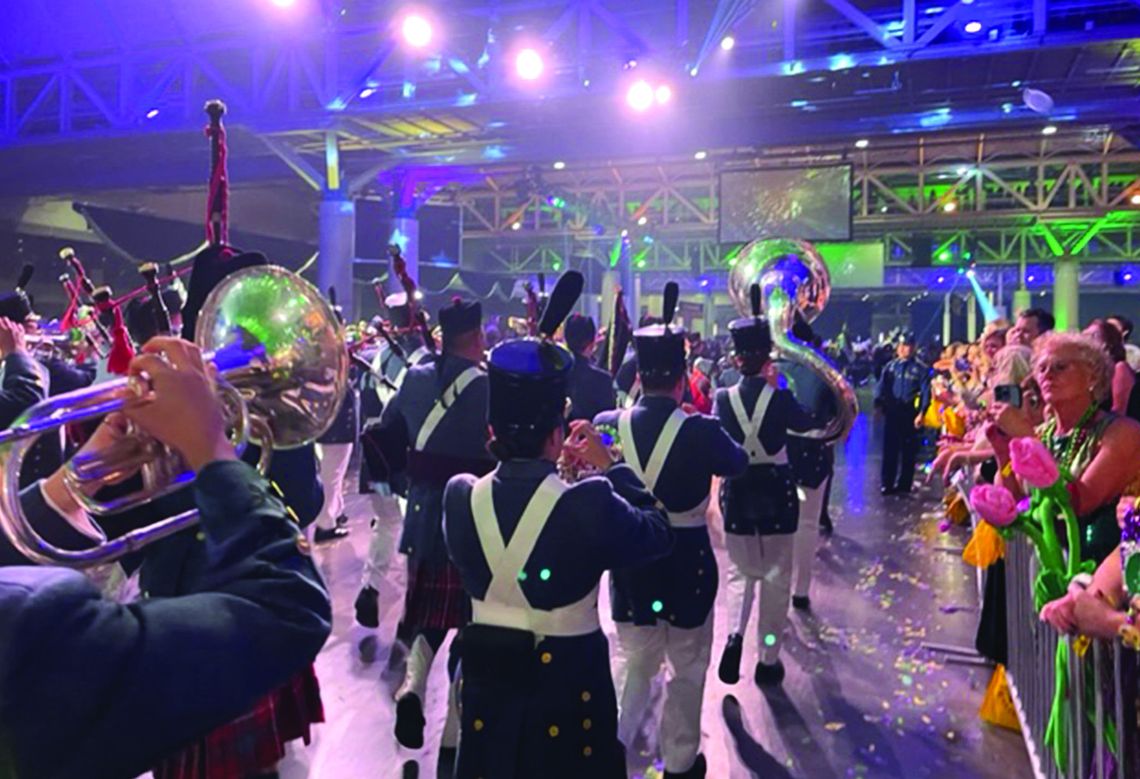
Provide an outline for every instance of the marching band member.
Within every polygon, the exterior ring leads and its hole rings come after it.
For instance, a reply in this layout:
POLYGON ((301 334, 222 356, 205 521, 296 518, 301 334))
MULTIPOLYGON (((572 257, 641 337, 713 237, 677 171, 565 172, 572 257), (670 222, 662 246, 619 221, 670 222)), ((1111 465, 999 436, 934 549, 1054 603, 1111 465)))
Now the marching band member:
MULTIPOLYGON (((810 586, 821 521, 826 509, 826 500, 834 463, 834 448, 832 444, 790 431, 788 438, 788 455, 797 486, 799 505, 798 525, 794 543, 794 574, 792 592, 792 606, 799 610, 810 610, 810 586)), ((799 405, 819 421, 828 422, 837 412, 833 394, 819 376, 802 364, 791 360, 778 360, 773 362, 799 405)), ((818 350, 818 341, 809 324, 798 318, 792 329, 793 337, 818 350)))
MULTIPOLYGON (((253 468, 238 461, 225 433, 220 403, 197 348, 182 341, 160 338, 132 363, 132 371, 146 370, 153 385, 152 401, 127 411, 126 416, 146 432, 180 452, 197 476, 192 488, 204 539, 200 575, 177 596, 147 599, 125 606, 107 600, 79 572, 53 567, 0 567, 0 774, 48 779, 139 775, 160 758, 212 728, 229 721, 312 662, 330 632, 331 610, 325 587, 288 512, 253 468)), ((63 489, 53 497, 58 509, 72 516, 83 513, 63 489)), ((106 421, 94 441, 115 437, 105 429, 123 423, 113 416, 106 421)), ((96 540, 89 530, 74 533, 76 545, 96 540)))
MULTIPOLYGON (((317 441, 319 447, 320 477, 324 493, 324 502, 315 522, 313 536, 314 543, 323 543, 346 537, 349 533, 344 496, 345 481, 353 450, 359 434, 359 396, 355 382, 351 380, 346 388, 345 395, 337 414, 329 428, 317 441)), ((336 302, 335 288, 329 287, 329 300, 338 318, 343 323, 342 309, 336 302)), ((350 369, 354 377, 359 370, 354 364, 350 369)))
POLYGON ((591 420, 599 413, 616 408, 616 399, 612 377, 605 371, 594 365, 592 359, 597 347, 597 329, 592 318, 579 314, 571 314, 563 328, 565 342, 574 355, 574 362, 568 380, 568 393, 570 404, 568 420, 573 421, 580 419, 591 420))
POLYGON ((467 779, 474 777, 625 778, 624 752, 617 738, 616 704, 606 637, 600 628, 597 609, 598 584, 603 571, 643 563, 668 552, 671 536, 667 521, 629 467, 618 463, 586 421, 573 422, 568 443, 564 438, 564 412, 573 356, 549 338, 582 289, 581 274, 566 273, 553 292, 540 329, 544 337, 506 341, 493 351, 489 360, 491 449, 500 463, 494 472, 480 478, 464 474, 451 479, 445 494, 445 531, 448 551, 473 602, 472 623, 462 630, 462 729, 457 776, 467 779), (563 451, 603 471, 605 475, 568 486, 557 477, 555 462, 563 451))
MULTIPOLYGON (((0 428, 7 428, 24 412, 51 394, 51 370, 32 356, 27 346, 25 328, 35 330, 35 317, 30 299, 24 290, 32 274, 32 266, 26 265, 14 290, 0 297, 0 359, 3 371, 0 380, 0 428)), ((20 486, 25 486, 52 473, 62 462, 62 436, 59 432, 43 436, 33 444, 27 456, 21 473, 20 486)))
POLYGON ((633 334, 642 396, 632 409, 598 415, 594 424, 618 429, 624 459, 666 509, 677 540, 670 555, 646 566, 620 569, 613 574, 613 618, 617 624, 619 668, 620 739, 629 748, 638 732, 648 704, 652 681, 666 657, 673 671, 667 683, 660 735, 666 777, 704 777, 707 763, 700 751, 700 716, 713 632, 712 614, 718 583, 718 572, 705 520, 714 475, 730 477, 743 473, 748 463, 745 451, 725 433, 716 419, 698 414, 688 415, 680 406, 686 381, 685 330, 671 326, 678 293, 676 283, 666 285, 664 324, 639 329, 633 334))
MULTIPOLYGON (((469 603, 456 570, 447 557, 442 532, 442 497, 448 479, 460 473, 485 474, 494 465, 487 452, 487 376, 480 366, 484 353, 481 305, 456 298, 438 315, 442 330, 442 353, 435 362, 410 369, 392 400, 384 410, 377 435, 373 436, 393 472, 407 471, 407 505, 399 551, 407 556, 408 580, 402 627, 411 640, 404 680, 396 694, 397 708, 395 734, 399 744, 415 750, 423 746, 425 692, 432 663, 449 630, 462 627, 469 619, 469 603)), ((458 734, 453 709, 449 706, 449 728, 445 728, 444 748, 454 748, 458 734)))
POLYGON ((373 629, 379 627, 379 595, 395 549, 406 501, 394 492, 390 480, 403 475, 391 473, 380 446, 371 438, 371 432, 378 427, 382 413, 402 384, 410 369, 434 361, 435 355, 424 343, 421 335, 413 327, 407 294, 400 292, 387 296, 384 301, 392 337, 399 349, 394 348, 382 338, 373 367, 385 380, 369 379, 371 385, 361 394, 361 416, 365 419, 362 437, 361 492, 368 494, 373 514, 368 553, 364 560, 361 588, 354 605, 356 622, 363 627, 373 629))
POLYGON ((760 288, 753 284, 751 291, 753 316, 735 320, 729 326, 742 380, 731 388, 718 390, 715 397, 716 414, 730 437, 743 445, 747 453, 748 471, 721 484, 720 505, 730 563, 726 583, 726 610, 732 623, 719 666, 718 677, 728 685, 738 682, 744 635, 750 617, 756 583, 761 585, 759 622, 760 654, 753 679, 760 686, 780 684, 786 672, 779 656, 781 638, 786 622, 792 578, 793 549, 799 511, 795 482, 787 452, 788 430, 805 431, 821 426, 799 406, 791 392, 778 388, 769 360, 772 344, 769 323, 760 316, 760 288))

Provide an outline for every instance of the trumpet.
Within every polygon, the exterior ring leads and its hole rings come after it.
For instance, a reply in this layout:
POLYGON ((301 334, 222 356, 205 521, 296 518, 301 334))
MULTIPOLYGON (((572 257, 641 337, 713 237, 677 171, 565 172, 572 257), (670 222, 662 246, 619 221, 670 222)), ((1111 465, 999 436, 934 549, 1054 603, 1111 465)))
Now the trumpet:
MULTIPOLYGON (((265 473, 273 447, 287 449, 306 445, 320 436, 332 422, 344 396, 348 378, 348 357, 339 320, 318 290, 300 277, 276 266, 254 266, 227 275, 203 302, 194 340, 217 370, 217 382, 235 448, 254 442, 262 448, 259 470, 265 473)), ((0 438, 0 528, 23 556, 40 563, 83 568, 110 562, 197 523, 199 513, 195 508, 141 528, 89 549, 74 552, 55 547, 38 535, 23 514, 17 485, 24 456, 39 436, 69 424, 98 418, 138 403, 149 388, 145 377, 135 376, 53 397, 27 410, 0 438)), ((132 431, 112 448, 75 457, 66 466, 64 482, 79 504, 96 516, 146 504, 185 485, 189 476, 179 455, 140 432, 132 431), (138 470, 144 486, 138 491, 106 503, 89 496, 90 487, 99 487, 138 470)))

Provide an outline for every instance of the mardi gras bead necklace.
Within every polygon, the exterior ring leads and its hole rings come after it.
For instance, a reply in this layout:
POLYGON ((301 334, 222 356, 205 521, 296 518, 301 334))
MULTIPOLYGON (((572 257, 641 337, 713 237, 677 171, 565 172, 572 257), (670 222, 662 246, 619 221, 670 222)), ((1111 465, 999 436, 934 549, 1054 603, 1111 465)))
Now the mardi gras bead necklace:
MULTIPOLYGON (((1073 461, 1091 434, 1091 428, 1088 424, 1098 410, 1097 403, 1092 403, 1084 412, 1068 436, 1063 449, 1059 458, 1059 463, 1065 472, 1071 473, 1073 461)), ((1056 429, 1056 417, 1048 423, 1046 432, 1050 451, 1056 452, 1058 441, 1054 434, 1056 429)))

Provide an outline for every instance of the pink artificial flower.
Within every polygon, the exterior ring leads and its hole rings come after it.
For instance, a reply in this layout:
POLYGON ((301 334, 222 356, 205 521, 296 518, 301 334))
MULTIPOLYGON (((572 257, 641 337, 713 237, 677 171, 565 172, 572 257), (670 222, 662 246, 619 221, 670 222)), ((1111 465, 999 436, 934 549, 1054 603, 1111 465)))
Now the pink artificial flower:
POLYGON ((974 486, 970 492, 970 503, 974 509, 983 519, 996 527, 1005 527, 1011 524, 1017 519, 1018 513, 1016 502, 1011 492, 1004 487, 985 484, 974 486))
POLYGON ((1060 477, 1058 467, 1052 455, 1042 442, 1032 437, 1021 437, 1012 440, 1009 447, 1011 467, 1015 473, 1033 487, 1040 489, 1052 487, 1060 477))

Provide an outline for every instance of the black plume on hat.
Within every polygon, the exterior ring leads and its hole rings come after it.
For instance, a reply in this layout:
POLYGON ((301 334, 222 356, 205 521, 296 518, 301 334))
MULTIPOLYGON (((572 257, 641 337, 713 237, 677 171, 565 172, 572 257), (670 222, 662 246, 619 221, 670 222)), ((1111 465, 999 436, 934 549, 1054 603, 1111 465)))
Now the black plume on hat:
POLYGON ((568 315, 580 296, 584 285, 584 279, 581 273, 574 271, 568 271, 560 277, 551 294, 539 325, 539 332, 547 338, 551 338, 568 315))
POLYGON ((754 317, 761 317, 761 292, 759 283, 753 283, 750 288, 750 299, 752 315, 754 317))
POLYGON ((666 327, 670 326, 675 315, 679 296, 679 286, 676 282, 668 281, 665 286, 663 296, 663 320, 666 327))

